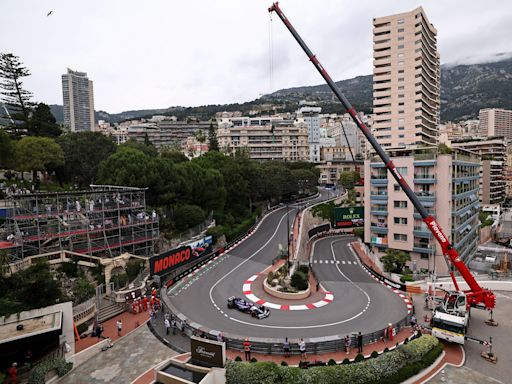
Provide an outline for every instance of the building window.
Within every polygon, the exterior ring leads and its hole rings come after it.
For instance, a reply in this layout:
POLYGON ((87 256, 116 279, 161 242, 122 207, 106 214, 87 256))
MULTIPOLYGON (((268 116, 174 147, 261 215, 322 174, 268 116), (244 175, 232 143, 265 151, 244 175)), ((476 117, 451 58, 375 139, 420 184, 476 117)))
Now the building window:
POLYGON ((404 28, 399 28, 398 31, 398 33, 400 33, 404 32, 404 28))
POLYGON ((404 72, 403 68, 402 70, 401 68, 399 71, 398 69, 398 74, 403 74, 404 72))
POLYGON ((405 234, 394 234, 394 240, 397 241, 407 241, 407 235, 405 234))
POLYGON ((400 58, 403 58, 405 56, 403 55, 405 54, 402 53, 398 54, 399 59, 400 58))
POLYGON ((399 66, 403 66, 404 65, 404 61, 399 61, 398 64, 399 66))
MULTIPOLYGON (((404 106, 404 102, 399 102, 398 105, 400 106, 404 106)), ((402 124, 403 123, 403 119, 398 119, 400 120, 398 121, 402 120, 402 124)), ((400 90, 400 87, 399 88, 400 90)))
POLYGON ((404 80, 404 78, 403 77, 399 77, 398 80, 399 82, 403 82, 404 80))
POLYGON ((403 49, 404 47, 404 45, 402 44, 400 45, 398 45, 398 49, 403 49))
POLYGON ((407 201, 394 201, 394 208, 407 208, 407 201))
POLYGON ((398 39, 398 41, 403 41, 404 40, 404 36, 399 36, 398 39))
POLYGON ((408 172, 408 168, 406 167, 397 167, 398 172, 399 171, 401 175, 406 176, 408 172))
POLYGON ((400 191, 401 189, 400 185, 398 184, 394 184, 394 191, 400 191))
POLYGON ((407 218, 397 217, 395 217, 394 220, 394 224, 398 224, 407 225, 407 218))

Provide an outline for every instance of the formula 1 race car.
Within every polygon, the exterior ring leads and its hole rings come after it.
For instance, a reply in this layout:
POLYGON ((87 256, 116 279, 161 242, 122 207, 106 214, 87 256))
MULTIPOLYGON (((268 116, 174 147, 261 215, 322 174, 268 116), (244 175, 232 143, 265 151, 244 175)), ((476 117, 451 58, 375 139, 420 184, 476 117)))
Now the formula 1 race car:
POLYGON ((232 296, 233 297, 228 298, 227 303, 228 308, 232 309, 236 309, 242 312, 246 313, 250 313, 251 309, 254 305, 252 303, 245 300, 244 299, 232 296))
POLYGON ((268 317, 270 313, 270 310, 267 308, 263 306, 252 306, 250 309, 251 316, 253 317, 257 317, 258 319, 262 319, 268 317))
POLYGON ((252 303, 241 298, 236 297, 232 296, 232 297, 228 298, 227 303, 228 308, 232 309, 236 309, 242 312, 251 314, 251 316, 256 318, 261 319, 268 317, 270 313, 269 309, 263 306, 257 306, 252 303))

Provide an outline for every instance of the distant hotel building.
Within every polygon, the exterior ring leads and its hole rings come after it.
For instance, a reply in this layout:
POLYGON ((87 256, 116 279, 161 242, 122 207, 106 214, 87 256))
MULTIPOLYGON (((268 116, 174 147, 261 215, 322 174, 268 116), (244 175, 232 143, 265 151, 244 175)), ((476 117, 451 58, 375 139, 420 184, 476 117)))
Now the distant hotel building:
MULTIPOLYGON (((478 218, 480 206, 479 198, 480 160, 479 156, 457 149, 451 154, 436 154, 436 148, 428 148, 425 153, 415 153, 405 150, 395 152, 390 154, 395 165, 430 214, 436 217, 444 232, 454 245, 464 262, 468 263, 473 257, 477 249, 479 224, 478 218)), ((365 160, 364 171, 365 241, 374 253, 380 256, 384 255, 388 248, 405 251, 411 255, 410 269, 433 269, 434 259, 437 273, 447 272, 441 249, 420 216, 395 180, 387 171, 380 159, 375 158, 370 160, 365 160)))
POLYGON ((87 78, 87 73, 74 71, 68 68, 67 73, 62 75, 63 105, 64 125, 73 132, 95 131, 94 103, 93 90, 93 82, 87 78))
POLYGON ((320 162, 320 151, 321 147, 320 142, 320 117, 321 107, 305 106, 300 108, 297 112, 297 119, 299 122, 303 122, 307 125, 308 133, 309 155, 309 161, 315 163, 320 162))
POLYGON ((480 110, 479 114, 480 126, 480 132, 482 136, 503 136, 508 140, 512 140, 512 110, 498 109, 489 108, 480 110))
POLYGON ((413 10, 414 11, 373 19, 374 62, 373 79, 373 91, 374 123, 372 129, 379 143, 384 147, 394 148, 425 144, 436 145, 438 141, 439 109, 440 101, 440 61, 437 46, 437 31, 427 18, 421 6, 413 10))
POLYGON ((304 122, 290 120, 286 120, 279 116, 253 117, 255 118, 243 117, 221 118, 217 119, 218 128, 217 132, 217 136, 220 148, 225 152, 230 153, 235 153, 238 149, 243 149, 247 150, 251 158, 257 160, 307 161, 309 160, 308 128, 304 122))

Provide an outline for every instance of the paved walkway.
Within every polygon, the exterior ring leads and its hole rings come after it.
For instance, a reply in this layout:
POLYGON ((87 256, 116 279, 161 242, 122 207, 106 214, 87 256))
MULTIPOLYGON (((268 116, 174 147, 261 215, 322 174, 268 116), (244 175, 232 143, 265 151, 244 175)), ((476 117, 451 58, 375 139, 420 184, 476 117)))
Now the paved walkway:
POLYGON ((59 384, 100 384, 113 383, 126 384, 130 383, 139 376, 158 363, 177 354, 158 340, 151 332, 146 325, 142 325, 132 333, 118 340, 111 349, 100 353, 89 360, 58 381, 59 384))

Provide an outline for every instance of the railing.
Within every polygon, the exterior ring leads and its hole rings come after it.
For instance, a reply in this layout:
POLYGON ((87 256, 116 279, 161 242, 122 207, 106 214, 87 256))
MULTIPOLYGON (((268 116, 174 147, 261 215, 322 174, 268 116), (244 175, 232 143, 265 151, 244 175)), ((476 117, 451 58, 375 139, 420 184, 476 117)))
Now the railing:
POLYGON ((427 174, 414 174, 414 178, 417 179, 435 179, 436 176, 435 175, 427 174))
POLYGON ((88 300, 80 304, 73 308, 73 317, 74 321, 77 326, 83 323, 91 318, 95 315, 96 311, 96 297, 93 297, 88 300))

